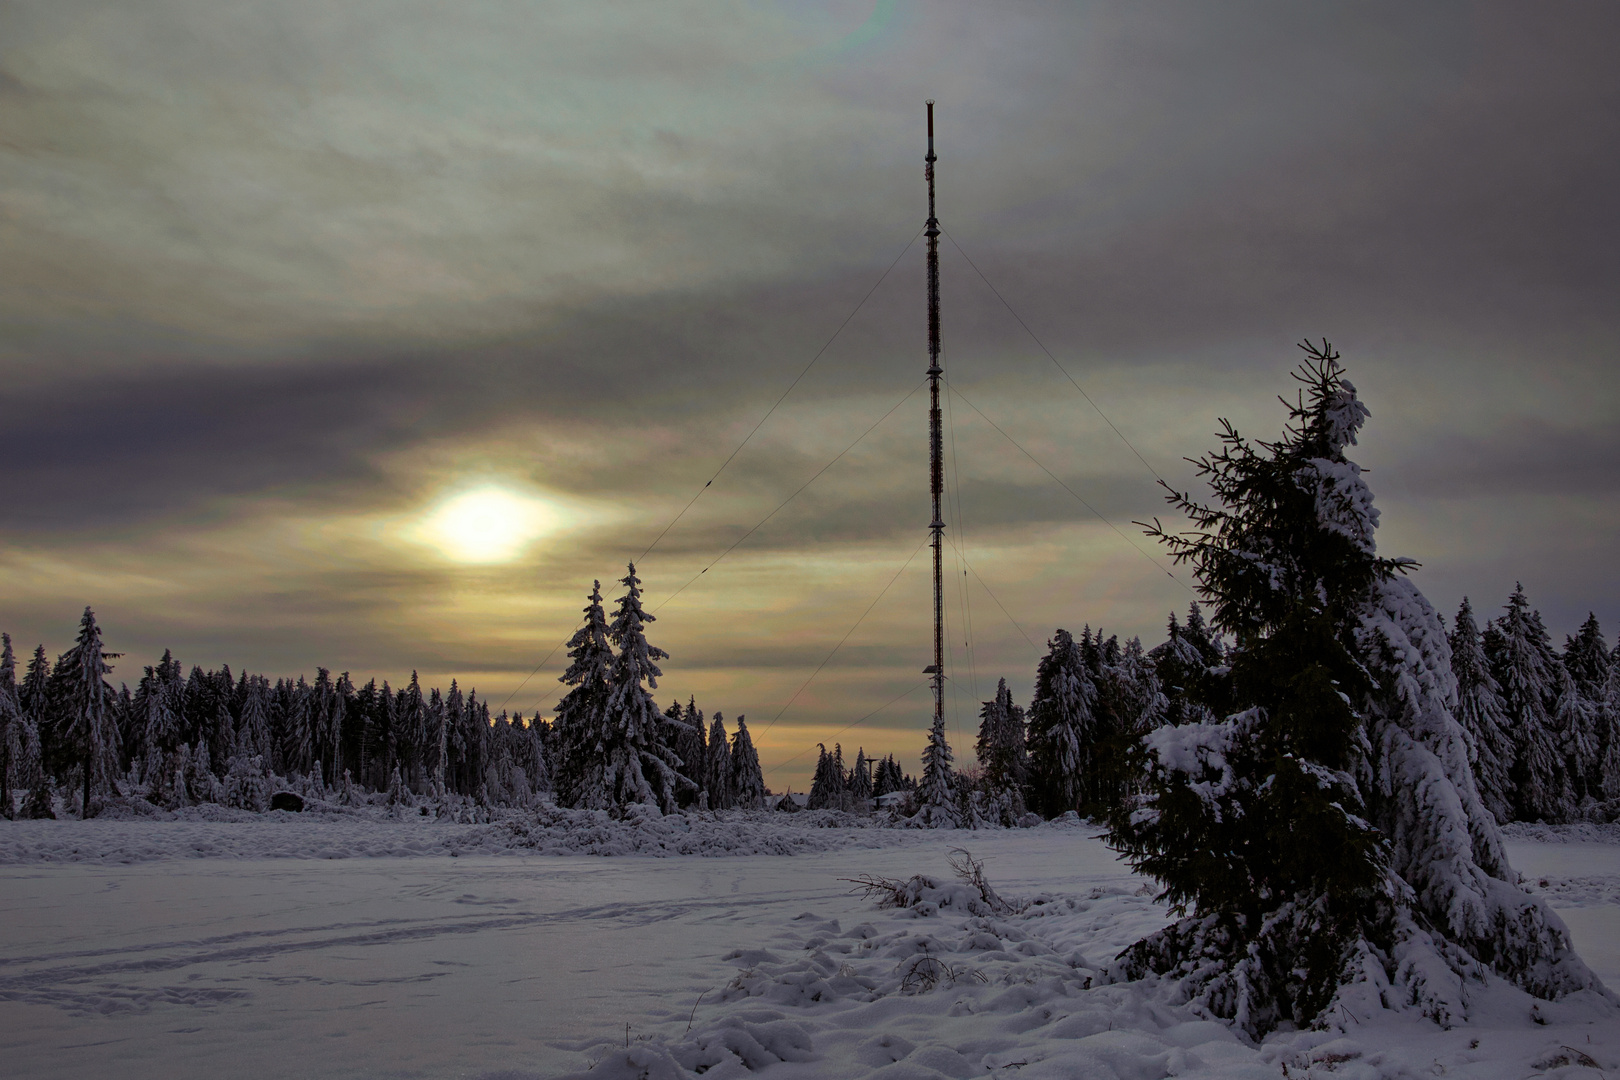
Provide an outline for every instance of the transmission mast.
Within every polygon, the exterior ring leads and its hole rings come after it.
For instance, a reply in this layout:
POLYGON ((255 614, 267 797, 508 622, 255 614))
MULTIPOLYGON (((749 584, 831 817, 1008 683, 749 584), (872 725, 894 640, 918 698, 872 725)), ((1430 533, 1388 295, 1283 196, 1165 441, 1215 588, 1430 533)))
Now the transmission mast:
POLYGON ((942 568, 943 519, 941 509, 943 474, 940 390, 941 364, 938 241, 941 232, 935 210, 934 164, 937 159, 934 150, 934 100, 927 102, 927 154, 925 160, 925 174, 928 190, 928 215, 925 231, 927 242, 928 345, 930 365, 927 371, 930 387, 930 476, 932 503, 933 607, 934 647, 933 664, 924 671, 932 674, 935 724, 943 723, 944 681, 944 634, 942 568))

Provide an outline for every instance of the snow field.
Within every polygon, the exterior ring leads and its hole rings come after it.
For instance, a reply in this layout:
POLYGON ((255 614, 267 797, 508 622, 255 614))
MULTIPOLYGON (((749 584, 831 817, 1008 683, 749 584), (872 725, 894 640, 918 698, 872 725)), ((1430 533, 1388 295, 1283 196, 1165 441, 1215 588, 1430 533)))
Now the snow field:
MULTIPOLYGON (((745 1076, 804 1078, 1284 1076, 1594 1077, 1620 1068, 1614 1012, 1587 1000, 1539 1003, 1497 982, 1475 988, 1488 1022, 1450 1031, 1396 1017, 1346 1018, 1346 1032, 1277 1033, 1258 1048, 1176 1004, 1153 982, 1103 986, 1097 976, 1121 947, 1164 924, 1168 914, 1084 824, 972 833, 820 828, 806 815, 751 820, 758 837, 727 849, 702 839, 725 823, 695 818, 591 826, 540 819, 525 827, 278 814, 253 822, 0 822, 0 1073, 30 1077, 463 1077, 468 1078, 745 1076), (840 879, 920 873, 939 884, 916 908, 881 908, 840 879), (954 878, 947 861, 957 845, 984 859, 987 880, 1015 906, 991 911, 954 878), (524 856, 563 849, 562 832, 590 850, 722 851, 792 849, 793 857, 524 856), (141 861, 117 861, 123 844, 141 861)), ((1620 844, 1510 840, 1511 859, 1570 924, 1581 954, 1612 986, 1620 982, 1620 844)))
MULTIPOLYGON (((588 1064, 566 1078, 680 1080, 697 1074, 715 1080, 760 1074, 787 1080, 846 1078, 929 1080, 983 1076, 1149 1080, 1170 1076, 1240 1078, 1338 1075, 1361 1078, 1457 1075, 1518 1079, 1540 1073, 1593 1077, 1620 1066, 1620 1030, 1613 1007, 1587 992, 1556 1003, 1539 1002, 1497 978, 1472 989, 1481 1023, 1444 1031, 1430 1023, 1388 1013, 1340 1017, 1335 1031, 1277 1032, 1257 1047, 1173 998, 1156 980, 1110 985, 1102 972, 1119 949, 1165 924, 1166 913, 1139 880, 1117 876, 1080 894, 1044 893, 994 911, 937 865, 944 840, 903 854, 923 857, 938 888, 922 890, 920 904, 898 910, 870 909, 853 925, 812 912, 800 913, 763 947, 729 953, 738 973, 718 994, 718 1015, 688 1028, 685 1023, 646 1033, 628 1047, 610 1038, 587 1050, 588 1064)), ((956 834, 1024 869, 1038 870, 1023 834, 956 834)), ((1610 962, 1599 973, 1620 983, 1614 933, 1620 924, 1608 923, 1576 935, 1588 958, 1610 962)), ((1620 879, 1620 847, 1587 845, 1579 862, 1613 887, 1620 879)), ((1603 916, 1620 916, 1605 891, 1554 891, 1603 916)), ((1539 864, 1537 845, 1521 844, 1517 852, 1553 885, 1567 880, 1539 864)), ((1090 840, 1078 835, 1064 855, 1077 855, 1090 840)))

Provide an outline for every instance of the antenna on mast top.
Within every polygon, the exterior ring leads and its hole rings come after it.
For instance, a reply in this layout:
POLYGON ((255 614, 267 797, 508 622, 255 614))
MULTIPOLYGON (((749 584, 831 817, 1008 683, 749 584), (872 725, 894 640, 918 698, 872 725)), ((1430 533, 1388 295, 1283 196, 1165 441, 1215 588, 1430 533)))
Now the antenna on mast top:
POLYGON ((928 216, 925 229, 927 240, 927 291, 929 367, 927 371, 930 385, 930 470, 932 503, 931 540, 933 564, 934 663, 924 671, 930 674, 934 695, 934 725, 943 726, 944 640, 942 571, 942 543, 945 524, 942 519, 943 467, 940 392, 941 365, 938 239, 941 233, 935 211, 934 100, 926 102, 928 146, 925 161, 925 174, 928 190, 928 216))

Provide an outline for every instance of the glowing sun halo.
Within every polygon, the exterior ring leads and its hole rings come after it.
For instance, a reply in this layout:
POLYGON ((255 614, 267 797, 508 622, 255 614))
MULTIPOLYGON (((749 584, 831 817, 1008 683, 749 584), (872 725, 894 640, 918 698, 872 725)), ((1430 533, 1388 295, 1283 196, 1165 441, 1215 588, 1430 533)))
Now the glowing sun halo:
POLYGON ((423 522, 421 537, 441 549, 449 557, 460 562, 489 564, 507 562, 517 558, 532 543, 561 525, 559 510, 543 499, 518 493, 498 486, 486 485, 451 496, 436 506, 423 522))

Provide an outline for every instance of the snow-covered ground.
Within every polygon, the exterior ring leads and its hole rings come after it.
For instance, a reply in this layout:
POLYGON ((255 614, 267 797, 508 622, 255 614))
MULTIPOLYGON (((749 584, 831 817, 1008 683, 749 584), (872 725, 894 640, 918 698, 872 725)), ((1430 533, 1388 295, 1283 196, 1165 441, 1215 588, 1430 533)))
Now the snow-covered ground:
MULTIPOLYGON (((980 834, 820 828, 802 816, 737 823, 673 821, 581 830, 577 822, 521 827, 273 814, 254 821, 0 822, 0 1075, 26 1077, 385 1077, 673 1076, 705 1066, 714 1080, 759 1069, 780 1078, 1284 1076, 1589 1075, 1620 1069, 1620 1014, 1590 1001, 1539 1005, 1505 986, 1480 988, 1485 1023, 1448 1032, 1407 1020, 1349 1021, 1349 1034, 1279 1033, 1258 1049, 1166 1002, 1150 985, 1098 986, 1093 976, 1119 948, 1164 922, 1165 912, 1083 824, 980 834), (942 908, 881 909, 840 878, 925 874, 951 884, 950 848, 971 848, 1004 898, 1044 901, 1002 912, 964 910, 969 894, 947 884, 942 908), (539 854, 575 850, 642 854, 539 854)), ((1568 921, 1582 955, 1611 986, 1620 986, 1620 843, 1564 835, 1510 840, 1513 862, 1568 921)))

